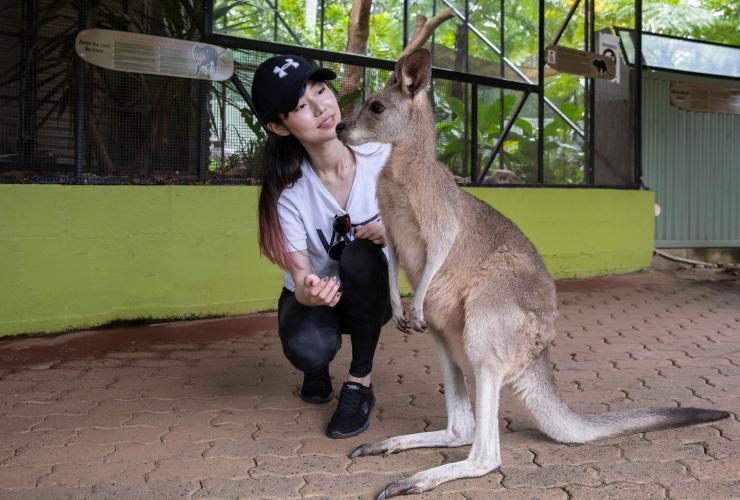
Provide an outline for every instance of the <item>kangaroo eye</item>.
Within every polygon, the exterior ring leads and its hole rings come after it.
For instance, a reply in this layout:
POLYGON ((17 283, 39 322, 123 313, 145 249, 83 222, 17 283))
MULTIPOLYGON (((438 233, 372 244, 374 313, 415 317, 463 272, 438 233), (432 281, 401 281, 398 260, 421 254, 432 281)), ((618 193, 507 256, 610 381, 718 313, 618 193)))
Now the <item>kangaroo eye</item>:
POLYGON ((370 104, 370 110, 375 113, 378 114, 384 111, 384 105, 377 101, 370 104))

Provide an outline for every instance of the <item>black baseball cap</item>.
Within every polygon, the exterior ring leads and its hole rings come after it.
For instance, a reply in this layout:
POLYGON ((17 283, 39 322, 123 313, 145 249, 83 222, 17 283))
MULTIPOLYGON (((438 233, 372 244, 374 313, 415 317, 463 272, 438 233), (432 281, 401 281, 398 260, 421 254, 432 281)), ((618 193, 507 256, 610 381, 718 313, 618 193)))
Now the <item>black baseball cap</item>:
POLYGON ((252 84, 252 99, 255 110, 261 120, 265 124, 279 121, 278 113, 287 113, 295 109, 301 96, 306 81, 310 79, 318 81, 332 80, 336 78, 336 73, 328 68, 316 68, 301 57, 289 55, 272 57, 260 64, 255 72, 252 84))

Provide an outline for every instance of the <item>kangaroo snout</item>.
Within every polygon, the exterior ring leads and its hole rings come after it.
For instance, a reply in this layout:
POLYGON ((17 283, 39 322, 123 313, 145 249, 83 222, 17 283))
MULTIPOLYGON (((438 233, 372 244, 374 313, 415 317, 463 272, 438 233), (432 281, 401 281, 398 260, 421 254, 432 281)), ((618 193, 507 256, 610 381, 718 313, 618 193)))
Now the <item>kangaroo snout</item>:
POLYGON ((338 139, 343 143, 352 145, 367 141, 358 141, 355 133, 353 133, 353 128, 352 124, 346 118, 345 120, 337 124, 335 128, 336 134, 338 139))

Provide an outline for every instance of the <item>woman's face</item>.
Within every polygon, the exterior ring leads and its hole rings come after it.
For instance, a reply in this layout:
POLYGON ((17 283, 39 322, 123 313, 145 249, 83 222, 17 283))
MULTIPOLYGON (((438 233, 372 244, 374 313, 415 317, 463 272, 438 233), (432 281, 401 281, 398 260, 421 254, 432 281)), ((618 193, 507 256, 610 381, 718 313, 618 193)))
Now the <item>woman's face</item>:
POLYGON ((335 126, 341 121, 341 115, 335 95, 329 87, 323 82, 309 80, 306 84, 306 89, 304 94, 300 99, 295 109, 283 117, 282 125, 286 131, 294 136, 303 144, 319 144, 336 138, 335 126))

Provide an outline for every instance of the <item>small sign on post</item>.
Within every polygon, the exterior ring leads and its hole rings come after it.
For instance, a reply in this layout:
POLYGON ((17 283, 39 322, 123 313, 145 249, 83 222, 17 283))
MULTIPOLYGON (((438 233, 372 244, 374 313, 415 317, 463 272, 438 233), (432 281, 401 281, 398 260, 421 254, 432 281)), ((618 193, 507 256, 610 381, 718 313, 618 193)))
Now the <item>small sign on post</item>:
POLYGON ((610 80, 613 83, 619 84, 621 79, 620 48, 620 38, 609 33, 600 32, 598 36, 598 52, 602 55, 613 60, 615 63, 615 75, 614 79, 610 80))
POLYGON ((597 78, 611 80, 615 77, 616 70, 615 60, 606 56, 592 52, 584 51, 556 45, 551 45, 546 48, 545 55, 545 60, 548 65, 559 72, 576 74, 591 78, 597 78))
POLYGON ((209 44, 156 36, 101 29, 82 30, 77 36, 75 47, 77 55, 88 63, 104 68, 118 71, 218 81, 225 80, 233 75, 233 58, 225 48, 209 44))

